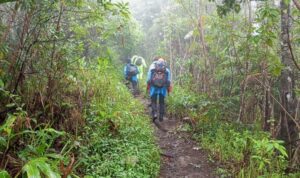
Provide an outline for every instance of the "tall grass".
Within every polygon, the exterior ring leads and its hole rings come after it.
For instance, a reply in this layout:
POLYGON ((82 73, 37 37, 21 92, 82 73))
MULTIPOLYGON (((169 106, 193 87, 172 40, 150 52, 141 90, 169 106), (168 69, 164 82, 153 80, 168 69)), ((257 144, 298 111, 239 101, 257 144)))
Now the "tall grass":
POLYGON ((87 82, 94 96, 90 106, 86 113, 87 123, 84 136, 82 137, 83 145, 80 146, 81 160, 83 167, 81 171, 93 177, 157 177, 159 169, 159 152, 154 140, 153 128, 151 126, 149 118, 145 115, 143 106, 138 100, 134 99, 127 88, 122 82, 122 69, 118 70, 114 68, 110 62, 103 60, 99 62, 95 72, 90 73, 87 82))

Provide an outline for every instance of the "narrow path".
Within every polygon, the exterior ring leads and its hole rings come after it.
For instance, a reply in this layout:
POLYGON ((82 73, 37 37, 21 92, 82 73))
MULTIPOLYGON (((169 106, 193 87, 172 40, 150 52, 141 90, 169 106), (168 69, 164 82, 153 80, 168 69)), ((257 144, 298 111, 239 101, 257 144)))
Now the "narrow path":
MULTIPOLYGON (((153 126, 155 129, 155 134, 159 145, 161 150, 161 166, 160 171, 159 178, 213 178, 217 177, 214 172, 216 166, 209 162, 207 157, 207 153, 203 150, 199 146, 195 141, 191 139, 191 134, 182 130, 184 123, 177 119, 171 118, 164 118, 164 121, 162 122, 157 121, 153 126)), ((145 106, 145 111, 149 112, 147 101, 145 99, 141 99, 145 106)))

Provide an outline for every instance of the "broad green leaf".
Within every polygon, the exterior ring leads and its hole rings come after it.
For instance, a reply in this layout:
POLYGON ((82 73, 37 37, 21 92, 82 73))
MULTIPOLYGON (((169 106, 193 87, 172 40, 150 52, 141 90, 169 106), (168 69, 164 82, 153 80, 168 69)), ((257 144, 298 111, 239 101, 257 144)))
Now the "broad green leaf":
POLYGON ((281 154, 287 158, 288 156, 288 155, 284 146, 278 144, 274 144, 274 146, 281 154))
POLYGON ((8 173, 8 172, 4 170, 0 170, 0 178, 11 178, 11 177, 8 173))
POLYGON ((8 118, 7 117, 5 124, 0 127, 0 131, 2 131, 6 132, 8 136, 10 136, 12 131, 12 128, 14 123, 17 118, 17 117, 13 115, 9 115, 8 118))
POLYGON ((50 165, 45 162, 40 162, 42 163, 37 164, 37 166, 41 171, 42 172, 48 177, 51 178, 60 178, 60 175, 57 173, 56 173, 53 171, 52 170, 50 166, 50 165))
POLYGON ((31 178, 39 178, 41 177, 41 173, 47 177, 52 178, 59 178, 60 176, 60 175, 52 170, 50 165, 45 161, 49 160, 45 157, 41 157, 39 158, 33 159, 26 163, 22 170, 24 172, 26 172, 27 176, 31 178))
POLYGON ((33 161, 33 164, 30 160, 23 168, 22 171, 25 172, 26 172, 27 176, 27 177, 34 178, 41 178, 40 173, 37 166, 36 167, 36 163, 35 165, 33 161))
POLYGON ((5 106, 8 107, 8 108, 16 106, 16 104, 14 103, 10 103, 5 106))
POLYGON ((266 151, 268 152, 273 151, 273 145, 272 144, 268 144, 267 147, 266 151))

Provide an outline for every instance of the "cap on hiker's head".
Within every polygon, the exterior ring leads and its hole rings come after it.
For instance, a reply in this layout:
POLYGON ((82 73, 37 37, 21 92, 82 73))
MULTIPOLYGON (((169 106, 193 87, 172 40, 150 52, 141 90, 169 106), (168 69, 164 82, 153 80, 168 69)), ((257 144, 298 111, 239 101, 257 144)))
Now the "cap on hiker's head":
POLYGON ((164 62, 166 61, 162 58, 159 58, 158 61, 160 62, 164 62))

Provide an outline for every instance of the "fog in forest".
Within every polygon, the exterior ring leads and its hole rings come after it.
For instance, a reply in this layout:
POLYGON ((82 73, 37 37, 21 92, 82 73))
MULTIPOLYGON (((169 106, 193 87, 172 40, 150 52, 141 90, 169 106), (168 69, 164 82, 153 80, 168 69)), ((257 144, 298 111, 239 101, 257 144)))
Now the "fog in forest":
POLYGON ((162 177, 203 177, 207 178, 224 177, 300 177, 300 0, 0 0, 0 178, 27 177, 75 178, 108 177, 162 177))

